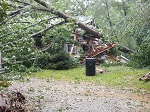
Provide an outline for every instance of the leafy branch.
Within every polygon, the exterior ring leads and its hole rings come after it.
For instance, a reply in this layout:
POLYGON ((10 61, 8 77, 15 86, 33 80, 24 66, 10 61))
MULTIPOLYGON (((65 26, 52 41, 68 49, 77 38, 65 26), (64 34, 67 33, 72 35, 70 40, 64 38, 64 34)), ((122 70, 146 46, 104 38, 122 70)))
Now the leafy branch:
POLYGON ((11 32, 4 35, 0 36, 0 38, 3 38, 12 34, 14 34, 20 32, 22 30, 28 29, 28 28, 36 26, 36 25, 41 23, 42 22, 46 20, 49 20, 54 19, 59 17, 52 17, 48 19, 44 19, 36 23, 21 29, 20 31, 20 29, 16 31, 11 32))
POLYGON ((44 33, 49 30, 55 27, 56 26, 57 26, 61 25, 65 23, 65 21, 62 21, 54 25, 50 26, 47 28, 36 33, 31 35, 30 37, 34 37, 42 33, 44 33))

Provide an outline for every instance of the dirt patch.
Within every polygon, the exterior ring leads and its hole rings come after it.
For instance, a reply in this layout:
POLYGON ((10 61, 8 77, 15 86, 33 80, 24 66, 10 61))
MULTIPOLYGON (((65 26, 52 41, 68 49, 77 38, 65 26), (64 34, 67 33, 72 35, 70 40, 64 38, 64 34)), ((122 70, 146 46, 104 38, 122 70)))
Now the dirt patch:
POLYGON ((12 85, 5 90, 6 91, 18 91, 22 93, 26 98, 26 105, 29 110, 35 112, 88 112, 134 112, 132 111, 139 112, 149 112, 150 108, 150 94, 145 94, 147 93, 140 94, 132 93, 132 91, 124 90, 119 90, 102 86, 96 84, 91 82, 67 81, 48 80, 42 79, 32 78, 28 80, 23 82, 17 81, 12 83, 12 85))

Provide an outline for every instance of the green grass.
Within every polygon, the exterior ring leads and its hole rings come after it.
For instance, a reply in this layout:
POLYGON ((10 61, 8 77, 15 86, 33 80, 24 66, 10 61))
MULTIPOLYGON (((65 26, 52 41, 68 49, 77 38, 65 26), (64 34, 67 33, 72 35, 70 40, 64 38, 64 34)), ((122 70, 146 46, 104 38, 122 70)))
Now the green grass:
MULTIPOLYGON (((148 70, 143 70, 145 69, 139 70, 140 69, 135 69, 125 66, 118 66, 106 67, 102 67, 102 68, 105 72, 102 74, 96 73, 96 75, 94 76, 86 76, 85 69, 84 65, 83 67, 67 70, 43 70, 43 71, 31 74, 31 76, 33 76, 38 78, 51 79, 60 80, 64 80, 79 81, 77 82, 84 81, 89 81, 94 82, 100 85, 106 86, 113 87, 120 89, 124 89, 126 88, 135 90, 135 92, 139 92, 142 90, 149 92, 150 92, 150 82, 139 81, 139 79, 142 75, 143 74, 148 72, 148 70)), ((97 66, 97 68, 100 68, 100 66, 97 66)))

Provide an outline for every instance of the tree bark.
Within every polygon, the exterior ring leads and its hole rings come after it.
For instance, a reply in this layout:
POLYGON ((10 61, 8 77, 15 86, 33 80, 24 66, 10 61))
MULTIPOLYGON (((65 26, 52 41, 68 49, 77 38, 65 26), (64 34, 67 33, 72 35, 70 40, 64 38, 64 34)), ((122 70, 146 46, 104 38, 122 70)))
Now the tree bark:
POLYGON ((94 38, 100 38, 101 34, 100 36, 99 32, 97 32, 90 28, 84 24, 80 22, 78 23, 77 23, 79 28, 83 29, 84 30, 88 33, 90 33, 93 37, 94 38))

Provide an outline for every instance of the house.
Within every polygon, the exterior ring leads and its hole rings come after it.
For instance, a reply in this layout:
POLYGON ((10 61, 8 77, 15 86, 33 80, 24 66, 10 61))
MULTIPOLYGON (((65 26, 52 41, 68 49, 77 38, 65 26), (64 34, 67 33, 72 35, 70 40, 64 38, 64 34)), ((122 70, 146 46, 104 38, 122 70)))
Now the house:
MULTIPOLYGON (((98 59, 100 54, 101 54, 106 51, 107 51, 115 46, 117 44, 109 43, 103 43, 102 38, 101 40, 100 35, 101 37, 103 36, 98 34, 102 34, 102 30, 97 28, 97 27, 93 18, 92 17, 82 16, 77 16, 73 18, 77 20, 76 24, 77 23, 79 27, 78 27, 73 31, 71 36, 69 37, 71 38, 76 42, 74 43, 79 43, 77 44, 66 42, 64 45, 64 50, 70 54, 71 56, 76 57, 80 57, 80 51, 84 52, 83 53, 83 61, 86 57, 91 58, 96 57, 98 59)), ((30 36, 34 38, 35 43, 35 47, 40 48, 42 48, 42 40, 41 42, 42 35, 33 35, 35 36, 30 36)), ((58 19, 54 19, 56 20, 51 21, 51 23, 56 23, 60 20, 58 19)), ((52 46, 51 45, 47 47, 45 48, 48 49, 52 46)))
MULTIPOLYGON (((90 58, 96 58, 98 62, 100 60, 102 59, 100 59, 103 54, 104 53, 108 51, 110 49, 114 47, 115 47, 116 44, 110 43, 103 43, 101 39, 99 38, 93 38, 92 35, 91 35, 85 31, 80 28, 76 28, 76 30, 72 33, 71 37, 77 42, 80 47, 79 47, 76 45, 70 43, 66 43, 64 46, 64 50, 70 54, 71 56, 76 57, 80 57, 80 50, 82 50, 84 54, 83 55, 83 62, 87 57, 90 58)), ((88 17, 83 17, 83 16, 81 17, 77 17, 78 21, 83 23, 87 26, 90 27, 90 28, 95 30, 96 28, 95 22, 92 18, 88 17)), ((101 32, 102 32, 102 30, 98 30, 101 32)))
MULTIPOLYGON (((80 28, 76 28, 74 32, 73 32, 71 36, 74 41, 75 41, 83 47, 83 52, 85 47, 86 50, 86 48, 87 44, 86 46, 87 40, 87 38, 86 40, 82 34, 82 32, 83 32, 85 31, 80 28)), ((80 57, 80 51, 82 48, 78 46, 71 43, 67 43, 67 41, 64 46, 64 50, 70 54, 71 56, 76 57, 80 57)), ((79 21, 77 22, 81 22, 83 23, 89 27, 93 29, 97 29, 95 27, 95 22, 91 17, 81 16, 75 16, 77 17, 73 17, 79 21)))

